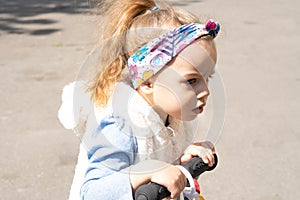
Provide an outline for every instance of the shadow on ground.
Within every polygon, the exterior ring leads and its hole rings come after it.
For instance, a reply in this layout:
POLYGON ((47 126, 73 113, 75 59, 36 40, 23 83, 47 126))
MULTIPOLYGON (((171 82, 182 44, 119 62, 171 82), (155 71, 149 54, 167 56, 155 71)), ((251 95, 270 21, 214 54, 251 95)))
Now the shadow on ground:
MULTIPOLYGON (((62 29, 56 28, 55 29, 55 25, 58 21, 51 19, 40 18, 40 15, 48 13, 60 13, 71 14, 86 13, 90 11, 95 5, 102 0, 0 0, 0 35, 5 34, 18 34, 41 35, 46 35, 54 33, 62 29), (32 26, 39 27, 34 29, 33 30, 32 26)), ((169 2, 174 6, 186 6, 190 4, 190 3, 199 2, 199 0, 174 0, 169 2)))
POLYGON ((50 19, 40 18, 39 15, 50 13, 56 13, 75 14, 89 12, 90 8, 94 6, 94 1, 80 0, 0 0, 0 34, 20 34, 41 35, 45 35, 53 33, 61 30, 57 28, 43 28, 43 25, 49 25, 57 23, 57 21, 50 19), (27 26, 35 26, 39 26, 39 29, 31 29, 27 26))

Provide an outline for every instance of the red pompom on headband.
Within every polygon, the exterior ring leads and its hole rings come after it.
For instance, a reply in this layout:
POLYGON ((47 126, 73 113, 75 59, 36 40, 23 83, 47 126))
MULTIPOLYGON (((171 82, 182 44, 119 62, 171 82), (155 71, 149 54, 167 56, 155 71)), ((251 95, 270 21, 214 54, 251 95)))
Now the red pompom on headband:
POLYGON ((143 46, 134 53, 127 61, 127 65, 129 69, 130 78, 132 79, 133 87, 138 88, 142 83, 146 81, 160 70, 186 47, 191 44, 196 40, 204 36, 209 36, 216 37, 220 29, 220 25, 216 22, 212 20, 208 20, 205 24, 195 23, 185 24, 151 41, 143 46))

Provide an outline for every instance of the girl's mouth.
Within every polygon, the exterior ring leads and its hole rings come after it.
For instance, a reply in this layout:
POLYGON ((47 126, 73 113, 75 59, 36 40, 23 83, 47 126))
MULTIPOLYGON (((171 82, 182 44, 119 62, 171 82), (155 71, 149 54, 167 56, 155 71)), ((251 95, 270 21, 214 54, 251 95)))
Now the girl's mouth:
POLYGON ((195 112, 197 114, 201 114, 203 111, 204 110, 202 106, 199 107, 194 109, 193 108, 193 112, 195 112))

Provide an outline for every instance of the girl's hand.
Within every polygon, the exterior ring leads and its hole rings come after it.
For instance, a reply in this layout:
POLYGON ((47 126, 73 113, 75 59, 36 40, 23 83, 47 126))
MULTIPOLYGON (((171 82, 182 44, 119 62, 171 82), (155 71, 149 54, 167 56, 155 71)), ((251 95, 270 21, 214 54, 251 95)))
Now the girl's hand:
POLYGON ((178 167, 169 164, 161 161, 155 160, 146 160, 138 163, 138 164, 131 166, 130 175, 130 179, 132 188, 134 193, 138 187, 149 182, 154 182, 163 186, 167 188, 170 193, 171 193, 170 198, 174 198, 178 197, 183 189, 185 188, 187 181, 185 176, 178 167))
POLYGON ((151 178, 151 182, 154 182, 163 186, 166 187, 171 194, 170 197, 172 199, 178 197, 183 189, 186 187, 187 181, 185 176, 178 167, 177 167, 173 165, 169 165, 169 166, 163 169, 152 174, 151 178))
POLYGON ((203 141, 205 142, 201 142, 195 143, 189 146, 184 153, 181 158, 181 163, 183 164, 187 162, 192 159, 192 157, 198 156, 202 158, 205 164, 206 162, 211 168, 214 164, 215 163, 213 154, 215 154, 215 150, 214 146, 211 142, 207 141, 203 141))

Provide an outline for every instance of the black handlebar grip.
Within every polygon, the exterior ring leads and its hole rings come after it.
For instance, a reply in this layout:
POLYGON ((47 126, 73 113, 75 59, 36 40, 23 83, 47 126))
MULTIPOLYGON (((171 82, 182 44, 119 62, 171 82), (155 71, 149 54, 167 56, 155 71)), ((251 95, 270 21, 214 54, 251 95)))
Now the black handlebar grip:
POLYGON ((153 182, 149 182, 149 183, 139 186, 135 193, 135 200, 160 200, 171 195, 171 193, 165 187, 153 182))
POLYGON ((215 162, 213 166, 211 167, 207 165, 209 164, 204 163, 202 159, 199 157, 194 157, 188 162, 183 165, 183 167, 187 169, 190 173, 193 178, 195 178, 200 175, 206 171, 210 171, 214 169, 217 165, 218 161, 218 158, 216 154, 214 154, 214 160, 215 162))
MULTIPOLYGON (((171 193, 163 186, 160 185, 156 183, 150 182, 150 183, 142 185, 138 187, 135 193, 135 200, 160 200, 166 197, 170 196, 171 193)), ((200 175, 204 172, 213 170, 217 165, 218 161, 218 158, 216 154, 214 154, 215 164, 211 167, 210 167, 205 163, 203 161, 200 157, 195 157, 193 158, 188 162, 183 165, 184 169, 185 168, 189 171, 193 178, 194 178, 200 175)))

